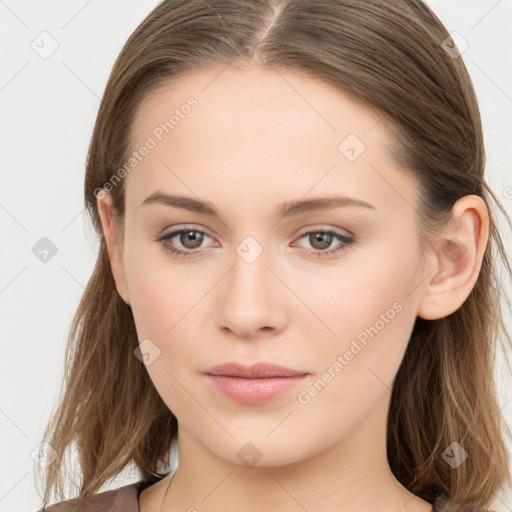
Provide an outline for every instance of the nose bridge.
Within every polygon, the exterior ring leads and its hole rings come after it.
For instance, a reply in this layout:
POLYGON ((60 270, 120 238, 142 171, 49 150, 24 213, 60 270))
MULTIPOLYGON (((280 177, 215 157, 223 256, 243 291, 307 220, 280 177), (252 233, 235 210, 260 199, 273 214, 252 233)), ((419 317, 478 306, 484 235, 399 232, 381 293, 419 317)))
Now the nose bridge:
POLYGON ((277 318, 282 318, 278 311, 279 303, 276 299, 276 278, 268 268, 271 264, 271 251, 265 247, 252 236, 247 236, 236 248, 232 260, 232 269, 222 288, 222 295, 220 310, 220 321, 223 327, 227 327, 240 335, 254 333, 262 327, 279 327, 277 318))
POLYGON ((230 292, 242 303, 253 303, 256 307, 256 302, 260 303, 257 307, 263 307, 261 301, 268 301, 269 299, 267 287, 268 285, 270 271, 267 267, 271 255, 268 247, 264 248, 262 244, 252 236, 247 236, 235 249, 235 254, 233 260, 233 269, 230 281, 230 292))

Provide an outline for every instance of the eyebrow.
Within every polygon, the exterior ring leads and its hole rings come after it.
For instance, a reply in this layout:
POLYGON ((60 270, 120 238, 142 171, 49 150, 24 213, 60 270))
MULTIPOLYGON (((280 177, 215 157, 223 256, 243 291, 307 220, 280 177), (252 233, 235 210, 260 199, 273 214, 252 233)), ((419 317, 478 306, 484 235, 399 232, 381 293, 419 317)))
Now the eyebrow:
MULTIPOLYGON (((278 218, 282 218, 296 216, 314 211, 325 210, 348 206, 358 206, 370 209, 377 209, 373 205, 358 199, 340 195, 333 195, 324 197, 315 197, 308 199, 280 203, 276 209, 276 214, 278 218)), ((210 216, 216 216, 221 218, 218 211, 211 203, 190 197, 177 195, 170 195, 158 190, 148 196, 141 204, 141 206, 147 206, 155 204, 184 209, 190 211, 200 214, 210 216)))

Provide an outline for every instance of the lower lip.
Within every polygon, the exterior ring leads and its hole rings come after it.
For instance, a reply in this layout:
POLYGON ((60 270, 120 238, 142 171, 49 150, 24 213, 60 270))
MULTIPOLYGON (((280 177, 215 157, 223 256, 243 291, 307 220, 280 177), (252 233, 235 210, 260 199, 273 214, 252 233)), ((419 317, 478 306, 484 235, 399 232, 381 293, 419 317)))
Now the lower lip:
POLYGON ((306 375, 291 377, 253 378, 251 379, 227 376, 213 375, 206 374, 215 389, 227 396, 239 402, 252 405, 264 403, 281 394, 295 387, 304 381, 306 375))

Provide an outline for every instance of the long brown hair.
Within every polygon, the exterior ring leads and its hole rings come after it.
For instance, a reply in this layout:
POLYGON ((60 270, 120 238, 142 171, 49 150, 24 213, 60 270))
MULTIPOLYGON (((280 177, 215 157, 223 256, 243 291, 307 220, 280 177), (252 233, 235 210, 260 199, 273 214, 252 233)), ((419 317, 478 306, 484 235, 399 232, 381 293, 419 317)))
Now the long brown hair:
MULTIPOLYGON (((388 420, 387 451, 391 470, 404 487, 427 501, 445 500, 464 506, 488 507, 511 476, 505 438, 505 424, 498 405, 493 374, 497 347, 507 350, 512 343, 503 321, 502 306, 503 278, 497 263, 502 259, 505 277, 511 277, 511 268, 495 219, 491 199, 511 225, 501 204, 484 180, 485 155, 480 115, 473 86, 462 58, 446 51, 447 30, 423 0, 164 0, 146 17, 129 38, 114 65, 103 96, 88 153, 85 181, 85 204, 101 243, 97 261, 72 323, 66 352, 64 390, 43 435, 57 457, 43 474, 45 507, 53 491, 59 500, 66 499, 64 484, 66 453, 75 448, 82 478, 78 499, 87 498, 131 464, 145 481, 156 481, 162 468, 169 464, 170 450, 177 435, 177 421, 157 392, 143 364, 133 355, 138 343, 132 312, 116 290, 97 208, 96 192, 114 177, 127 159, 135 110, 149 94, 179 78, 184 73, 217 65, 234 66, 255 63, 269 68, 292 70, 326 81, 381 116, 395 137, 394 157, 399 165, 415 175, 422 191, 419 218, 421 239, 426 240, 449 220, 453 203, 469 193, 482 197, 489 208, 489 240, 477 282, 464 304, 449 317, 430 321, 417 318, 411 338, 394 383, 388 420), (442 459, 442 452, 457 441, 470 455, 456 471, 442 459)), ((124 210, 124 179, 111 188, 115 211, 122 225, 124 210)))

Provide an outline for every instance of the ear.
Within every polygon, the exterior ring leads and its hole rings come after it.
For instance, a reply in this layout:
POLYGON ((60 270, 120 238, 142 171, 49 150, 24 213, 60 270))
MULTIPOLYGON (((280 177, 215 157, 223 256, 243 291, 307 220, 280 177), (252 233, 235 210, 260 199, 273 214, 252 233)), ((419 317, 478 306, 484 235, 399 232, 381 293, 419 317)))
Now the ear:
POLYGON ((116 241, 116 231, 118 219, 116 215, 113 205, 112 197, 110 193, 103 190, 97 195, 97 205, 102 225, 103 233, 109 256, 111 267, 117 290, 124 302, 129 305, 129 296, 123 260, 122 247, 122 241, 116 241))
POLYGON ((467 299, 477 280, 488 240, 489 222, 489 212, 483 199, 475 195, 467 195, 458 200, 452 208, 452 221, 443 233, 440 241, 436 243, 435 252, 431 255, 433 266, 437 271, 425 282, 418 310, 418 316, 424 319, 433 320, 448 316, 458 309, 467 299))

